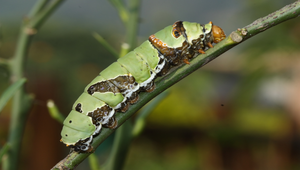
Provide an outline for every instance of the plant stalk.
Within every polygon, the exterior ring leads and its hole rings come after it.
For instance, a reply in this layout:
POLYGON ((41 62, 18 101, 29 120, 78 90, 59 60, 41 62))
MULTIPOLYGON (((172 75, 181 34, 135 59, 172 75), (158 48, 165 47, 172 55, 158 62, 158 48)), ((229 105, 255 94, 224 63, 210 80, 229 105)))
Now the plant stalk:
MULTIPOLYGON (((55 0, 50 2, 50 0, 38 0, 29 14, 28 18, 24 19, 23 23, 21 27, 19 38, 17 42, 17 46, 13 58, 10 60, 9 65, 11 72, 11 80, 13 83, 23 78, 24 78, 25 62, 30 44, 33 37, 37 32, 39 28, 53 12, 64 0, 55 0)), ((32 105, 33 97, 27 94, 25 90, 25 86, 22 86, 15 94, 13 98, 12 105, 12 112, 11 116, 8 143, 11 146, 7 153, 5 158, 3 161, 3 170, 14 170, 18 169, 19 162, 19 158, 21 147, 22 139, 25 127, 28 114, 30 109, 32 105)))

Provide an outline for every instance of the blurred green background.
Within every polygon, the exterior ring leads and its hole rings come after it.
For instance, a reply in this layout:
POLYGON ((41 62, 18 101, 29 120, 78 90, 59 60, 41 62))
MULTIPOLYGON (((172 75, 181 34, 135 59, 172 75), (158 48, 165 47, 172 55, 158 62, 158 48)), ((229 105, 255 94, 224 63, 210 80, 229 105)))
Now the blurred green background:
MULTIPOLYGON (((264 32, 229 51, 170 88, 170 95, 158 105, 148 118, 145 131, 132 142, 124 170, 164 170, 168 169, 177 170, 185 169, 196 170, 292 170, 300 169, 300 140, 299 136, 300 114, 300 24, 299 18, 284 23, 264 32)), ((68 115, 73 103, 82 92, 85 86, 101 71, 116 59, 93 38, 92 33, 96 32, 103 36, 117 51, 124 40, 125 29, 116 11, 108 1, 92 0, 88 1, 74 0, 65 2, 44 25, 35 37, 30 49, 26 64, 27 90, 36 96, 26 127, 21 155, 21 169, 49 169, 66 156, 69 150, 59 140, 62 126, 50 117, 46 107, 47 99, 53 99, 63 114, 68 115)), ((217 0, 202 1, 190 0, 183 1, 175 0, 153 1, 142 1, 139 31, 139 44, 146 40, 148 36, 178 20, 206 23, 212 21, 219 26, 229 35, 232 31, 245 26, 257 19, 295 1, 267 0, 229 0, 225 1, 217 0)), ((34 3, 34 0, 20 1, 14 0, 6 1, 0 0, 0 58, 10 58, 14 52, 20 24, 34 3)), ((6 142, 11 110, 10 102, 0 114, 0 147, 6 142)), ((109 153, 113 137, 109 137, 96 151, 100 164, 105 161, 109 153)), ((4 67, 0 67, 0 95, 9 85, 9 71, 4 67)), ((85 169, 89 166, 86 160, 76 169, 85 169)))

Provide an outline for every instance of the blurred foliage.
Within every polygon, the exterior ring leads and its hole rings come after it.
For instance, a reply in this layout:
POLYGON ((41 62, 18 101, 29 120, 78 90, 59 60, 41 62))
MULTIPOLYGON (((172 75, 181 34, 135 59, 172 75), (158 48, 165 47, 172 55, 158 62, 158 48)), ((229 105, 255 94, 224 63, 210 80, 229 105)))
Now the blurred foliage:
MULTIPOLYGON (((298 18, 275 27, 250 40, 246 43, 227 53, 170 88, 170 95, 149 115, 145 133, 133 142, 125 169, 173 169, 206 169, 210 170, 229 169, 233 170, 268 169, 278 170, 299 169, 300 146, 299 129, 300 122, 299 95, 300 55, 300 24, 298 18)), ((28 90, 36 95, 35 106, 30 117, 24 140, 24 154, 21 164, 31 169, 41 169, 50 168, 67 153, 67 149, 59 143, 61 126, 49 117, 46 108, 46 100, 53 99, 63 113, 67 115, 73 103, 82 92, 84 87, 102 70, 116 59, 92 37, 92 31, 79 24, 75 26, 69 26, 68 31, 58 31, 56 25, 50 25, 37 35, 30 49, 27 66, 28 90), (43 150, 49 155, 42 157, 31 150, 43 150), (40 164, 35 164, 38 159, 40 164)), ((246 19, 251 21, 267 14, 266 11, 273 11, 293 1, 249 0, 241 10, 244 15, 239 16, 240 21, 246 19)), ((12 56, 16 40, 16 25, 1 27, 0 58, 8 58, 12 56)), ((115 33, 115 28, 110 31, 101 29, 98 33, 111 43, 112 47, 118 47, 121 43, 123 38, 122 33, 115 33)), ((9 115, 9 104, 0 115, 0 141, 1 147, 6 140, 9 115)), ((9 86, 9 72, 5 66, 0 65, 0 95, 9 86)), ((111 143, 109 138, 97 151, 100 164, 105 160, 111 143)), ((77 169, 86 169, 86 165, 82 163, 77 169)))

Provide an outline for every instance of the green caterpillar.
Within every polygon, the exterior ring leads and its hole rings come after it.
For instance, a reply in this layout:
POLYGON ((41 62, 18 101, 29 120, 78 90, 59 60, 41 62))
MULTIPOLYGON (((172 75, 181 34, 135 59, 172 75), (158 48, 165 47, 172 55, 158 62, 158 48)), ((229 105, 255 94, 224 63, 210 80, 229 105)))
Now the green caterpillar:
POLYGON ((211 22, 205 25, 201 25, 196 23, 178 21, 151 36, 148 40, 132 51, 109 66, 98 75, 91 83, 86 86, 82 95, 75 102, 70 113, 63 123, 63 128, 61 134, 62 138, 61 141, 78 152, 88 152, 92 151, 91 144, 94 136, 99 134, 102 127, 113 128, 117 128, 117 121, 114 116, 116 111, 126 112, 130 104, 133 104, 138 101, 138 93, 141 91, 152 92, 155 88, 154 80, 157 76, 161 76, 167 73, 170 69, 173 66, 185 63, 189 64, 189 60, 197 54, 202 53, 207 49, 213 47, 211 43, 218 43, 226 37, 222 29, 211 22))

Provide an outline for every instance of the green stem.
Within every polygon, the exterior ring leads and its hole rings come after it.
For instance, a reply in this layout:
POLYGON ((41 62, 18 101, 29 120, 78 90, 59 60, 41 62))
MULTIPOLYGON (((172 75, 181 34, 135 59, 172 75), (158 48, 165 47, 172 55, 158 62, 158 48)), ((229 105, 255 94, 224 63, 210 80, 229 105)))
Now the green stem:
POLYGON ((102 36, 97 33, 94 33, 92 34, 95 39, 106 49, 116 58, 119 58, 119 55, 117 51, 105 40, 102 36))
MULTIPOLYGON (((117 170, 121 169, 125 165, 124 164, 129 147, 132 140, 132 134, 133 126, 131 121, 128 121, 122 125, 116 132, 115 137, 112 148, 111 154, 108 160, 108 164, 107 169, 110 170, 117 170)), ((127 25, 127 32, 126 37, 127 35, 127 44, 129 44, 130 50, 131 52, 131 47, 135 47, 137 42, 136 43, 137 36, 138 24, 138 20, 140 5, 140 0, 130 0, 129 3, 129 19, 127 25)))
POLYGON ((94 153, 93 153, 89 156, 88 160, 89 158, 89 162, 90 168, 92 170, 99 170, 103 168, 100 168, 97 158, 96 154, 94 153))
POLYGON ((288 20, 298 17, 300 12, 300 0, 297 1, 291 4, 287 5, 279 10, 276 11, 262 18, 257 19, 257 20, 250 24, 245 27, 244 27, 248 32, 248 34, 244 37, 244 41, 245 40, 249 38, 274 26, 288 20))
MULTIPOLYGON (((40 28, 40 27, 51 15, 65 0, 53 0, 51 3, 49 2, 46 7, 42 5, 39 7, 43 8, 39 10, 38 9, 34 11, 38 12, 38 13, 30 18, 29 17, 29 21, 26 26, 28 27, 26 28, 32 29, 30 28, 36 29, 40 28)), ((46 0, 42 0, 40 1, 44 1, 46 0)))
POLYGON ((28 16, 30 18, 34 16, 42 10, 43 10, 44 7, 48 4, 49 0, 39 0, 33 7, 29 13, 28 16))
POLYGON ((125 26, 128 20, 129 16, 128 12, 129 13, 125 7, 125 6, 123 2, 124 1, 116 0, 109 0, 117 10, 122 21, 125 26))
MULTIPOLYGON (((10 62, 11 78, 12 82, 16 82, 18 80, 23 78, 25 76, 23 75, 25 64, 25 60, 28 53, 29 46, 32 39, 34 35, 42 24, 52 13, 64 0, 55 0, 50 4, 45 0, 39 0, 33 8, 30 13, 30 18, 27 18, 21 27, 19 38, 17 44, 16 50, 14 56, 10 62), (45 7, 46 3, 49 6, 45 7)), ((25 87, 23 86, 16 93, 13 98, 12 107, 12 112, 9 133, 8 142, 11 147, 7 153, 7 157, 3 162, 3 170, 14 170, 18 168, 19 163, 19 156, 23 134, 27 118, 32 102, 33 97, 25 93, 25 87)))
MULTIPOLYGON (((3 163, 3 170, 14 170, 18 168, 19 156, 24 129, 26 122, 28 113, 32 102, 32 98, 26 94, 24 86, 22 86, 15 94, 13 98, 12 105, 12 111, 10 125, 8 142, 11 147, 7 155, 7 159, 3 163)), ((12 81, 15 82, 20 79, 24 77, 23 75, 25 55, 27 54, 29 44, 31 37, 25 34, 22 28, 21 32, 22 32, 19 38, 16 50, 14 57, 11 61, 11 69, 12 81)))
POLYGON ((0 150, 0 161, 1 163, 2 157, 5 153, 6 154, 10 147, 10 146, 7 142, 0 150))
POLYGON ((65 118, 58 109, 54 102, 55 101, 49 100, 47 102, 47 107, 51 117, 58 122, 62 124, 63 124, 63 122, 65 118))
POLYGON ((125 43, 124 42, 121 46, 120 55, 119 53, 119 58, 123 57, 124 56, 129 52, 129 48, 130 48, 129 44, 125 43))
POLYGON ((167 89, 166 91, 159 95, 155 98, 149 103, 140 110, 139 113, 136 118, 132 132, 133 137, 137 137, 143 130, 146 123, 146 119, 150 113, 154 110, 159 103, 168 96, 169 93, 167 89))
MULTIPOLYGON (((239 29, 235 31, 223 41, 217 44, 212 48, 206 51, 206 54, 200 54, 190 62, 190 65, 185 65, 174 68, 172 72, 163 77, 159 78, 156 82, 156 88, 153 92, 149 93, 140 93, 139 101, 135 104, 130 106, 129 110, 125 113, 117 113, 116 118, 118 121, 119 126, 125 122, 129 118, 143 106, 152 99, 159 94, 192 72, 203 66, 231 48, 247 39, 256 35, 262 31, 266 30, 277 24, 281 23, 289 19, 295 18, 300 15, 300 0, 299 0, 279 10, 273 17, 269 17, 269 15, 263 18, 268 18, 269 25, 262 27, 264 25, 264 21, 256 21, 243 29, 239 29), (285 15, 281 14, 284 11, 285 15)), ((79 154, 75 152, 72 152, 64 159, 59 162, 54 168, 72 168, 85 159, 90 153, 79 154)), ((94 138, 92 146, 96 149, 109 135, 115 131, 115 129, 102 128, 101 134, 94 138)))
POLYGON ((108 160, 107 166, 105 166, 107 170, 118 170, 123 169, 123 168, 125 161, 126 156, 128 152, 128 150, 132 140, 132 131, 133 127, 132 122, 128 120, 119 128, 118 129, 115 134, 114 142, 113 142, 111 154, 108 160))
POLYGON ((140 0, 130 0, 129 3, 129 19, 126 25, 126 37, 127 35, 126 41, 129 46, 129 51, 133 50, 133 49, 137 44, 137 39, 138 25, 140 4, 140 0))

